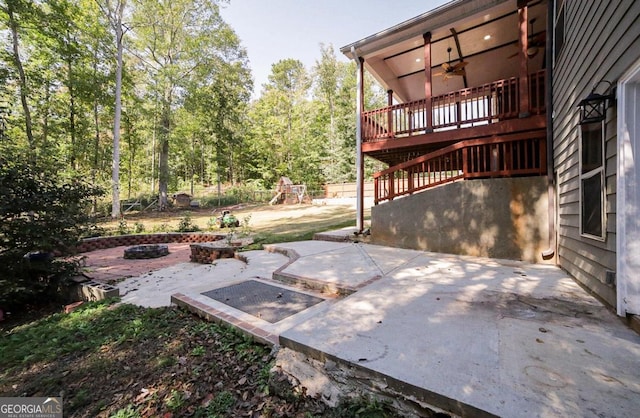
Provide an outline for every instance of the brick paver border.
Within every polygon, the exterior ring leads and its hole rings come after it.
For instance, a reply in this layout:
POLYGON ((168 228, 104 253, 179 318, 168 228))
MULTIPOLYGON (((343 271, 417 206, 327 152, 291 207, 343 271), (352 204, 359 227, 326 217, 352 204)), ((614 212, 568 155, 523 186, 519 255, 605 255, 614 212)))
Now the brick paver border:
POLYGON ((87 238, 80 241, 76 247, 76 253, 83 253, 101 249, 105 249, 122 246, 130 246, 148 244, 179 243, 199 243, 217 241, 227 237, 223 235, 208 233, 190 233, 170 232, 168 233, 138 234, 132 234, 115 236, 87 238))

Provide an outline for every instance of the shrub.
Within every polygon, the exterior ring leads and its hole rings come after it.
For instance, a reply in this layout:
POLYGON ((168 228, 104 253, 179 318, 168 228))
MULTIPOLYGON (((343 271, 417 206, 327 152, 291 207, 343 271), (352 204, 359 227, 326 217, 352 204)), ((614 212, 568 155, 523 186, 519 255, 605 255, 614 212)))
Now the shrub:
POLYGON ((85 183, 78 178, 61 178, 57 168, 31 164, 23 158, 9 155, 0 155, 0 306, 15 308, 21 305, 53 296, 65 277, 71 276, 77 267, 74 263, 55 259, 52 254, 67 254, 74 250, 79 238, 92 233, 93 223, 88 214, 91 199, 102 194, 101 190, 85 183))
POLYGON ((235 196, 231 196, 223 195, 219 196, 215 195, 210 195, 212 196, 207 196, 201 199, 201 207, 221 207, 228 206, 240 203, 240 200, 235 196))
POLYGON ((127 221, 123 218, 121 218, 118 223, 117 232, 118 235, 126 235, 130 233, 130 230, 128 226, 127 221))
POLYGON ((169 230, 169 225, 165 222, 163 222, 161 223, 152 227, 152 232, 168 232, 169 230))
POLYGON ((134 233, 139 234, 145 232, 145 226, 142 222, 138 221, 134 223, 134 233))
POLYGON ((179 232, 195 232, 200 230, 200 228, 196 225, 192 223, 192 219, 190 213, 186 212, 180 220, 177 230, 179 232))

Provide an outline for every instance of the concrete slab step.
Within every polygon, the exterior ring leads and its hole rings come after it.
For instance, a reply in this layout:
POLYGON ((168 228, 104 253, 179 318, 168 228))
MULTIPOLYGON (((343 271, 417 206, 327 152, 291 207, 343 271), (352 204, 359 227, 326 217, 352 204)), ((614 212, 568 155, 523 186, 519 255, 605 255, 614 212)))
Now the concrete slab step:
POLYGON ((176 293, 171 295, 171 303, 212 322, 230 326, 261 343, 272 346, 280 344, 279 339, 280 333, 307 320, 313 316, 328 310, 330 305, 336 301, 335 297, 301 288, 287 285, 277 281, 262 278, 260 279, 245 279, 201 293, 176 293))
POLYGON ((265 247, 267 251, 280 253, 288 257, 290 261, 273 272, 272 279, 288 285, 299 287, 310 291, 333 296, 347 296, 354 293, 359 289, 379 279, 382 273, 379 267, 361 246, 351 243, 323 242, 315 241, 274 245, 265 247))

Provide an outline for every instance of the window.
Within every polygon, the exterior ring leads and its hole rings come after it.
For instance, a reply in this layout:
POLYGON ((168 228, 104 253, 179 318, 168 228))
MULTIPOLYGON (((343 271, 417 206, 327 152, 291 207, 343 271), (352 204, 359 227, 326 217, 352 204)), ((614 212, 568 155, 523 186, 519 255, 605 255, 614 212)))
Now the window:
POLYGON ((604 206, 605 198, 604 175, 604 121, 595 123, 580 125, 581 130, 580 153, 580 232, 584 236, 601 240, 605 239, 605 215, 604 206))
POLYGON ((565 4, 564 0, 555 0, 554 28, 554 61, 558 61, 557 60, 562 50, 564 42, 565 34, 565 4))

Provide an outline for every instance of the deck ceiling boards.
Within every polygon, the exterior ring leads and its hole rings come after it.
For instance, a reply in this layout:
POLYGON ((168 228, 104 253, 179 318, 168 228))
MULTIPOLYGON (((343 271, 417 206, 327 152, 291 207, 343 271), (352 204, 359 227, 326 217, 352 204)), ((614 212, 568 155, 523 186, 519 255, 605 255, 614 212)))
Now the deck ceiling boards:
MULTIPOLYGON (((454 76, 446 80, 436 74, 442 72, 441 64, 450 61, 454 65, 461 59, 451 29, 457 33, 462 57, 468 63, 465 68, 468 87, 474 87, 500 79, 518 76, 519 63, 518 48, 518 20, 516 0, 503 1, 493 0, 457 0, 426 14, 342 48, 342 52, 351 57, 350 46, 354 46, 359 56, 365 59, 365 68, 387 89, 393 90, 395 99, 401 103, 425 98, 424 47, 423 33, 431 32, 432 72, 432 93, 436 95, 465 87, 461 76, 454 76), (450 57, 446 50, 451 47, 450 57)), ((529 28, 536 34, 543 34, 546 28, 546 0, 529 2, 528 12, 529 28)), ((529 72, 536 72, 544 67, 544 47, 540 46, 534 57, 529 60, 529 72)))

